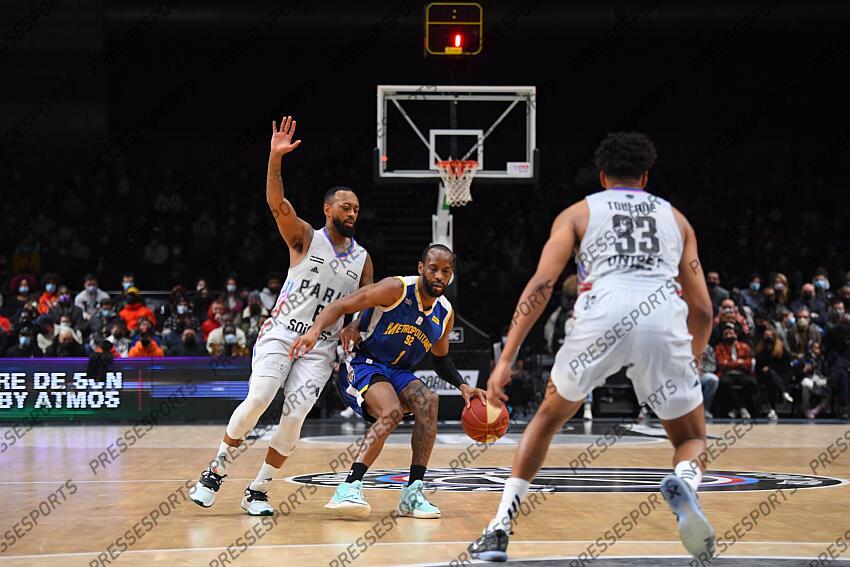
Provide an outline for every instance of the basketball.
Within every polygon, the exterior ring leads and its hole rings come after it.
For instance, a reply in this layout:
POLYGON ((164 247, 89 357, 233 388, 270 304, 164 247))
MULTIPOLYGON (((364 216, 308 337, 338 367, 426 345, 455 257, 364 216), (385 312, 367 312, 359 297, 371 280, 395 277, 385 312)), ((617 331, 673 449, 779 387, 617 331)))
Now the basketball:
POLYGON ((503 403, 498 406, 489 403, 485 405, 478 397, 471 399, 470 406, 463 409, 461 417, 462 426, 466 434, 475 441, 486 443, 492 443, 503 436, 509 427, 509 412, 503 403))

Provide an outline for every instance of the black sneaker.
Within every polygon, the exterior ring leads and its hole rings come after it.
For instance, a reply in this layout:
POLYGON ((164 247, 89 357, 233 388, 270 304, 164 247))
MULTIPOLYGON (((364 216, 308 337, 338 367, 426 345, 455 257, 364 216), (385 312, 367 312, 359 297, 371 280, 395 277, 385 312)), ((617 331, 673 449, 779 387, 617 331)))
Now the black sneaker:
POLYGON ((508 556, 506 551, 509 541, 509 535, 503 530, 498 528, 492 530, 488 529, 477 539, 468 546, 468 550, 473 559, 477 559, 494 562, 503 562, 507 560, 508 556))
POLYGON ((268 502, 268 493, 246 488, 244 497, 241 503, 241 507, 250 515, 255 516, 269 516, 273 515, 273 509, 268 502))
POLYGON ((207 508, 212 506, 214 502, 216 494, 220 488, 223 480, 227 475, 219 475, 208 468, 202 474, 198 482, 190 492, 190 497, 192 501, 201 506, 207 508))

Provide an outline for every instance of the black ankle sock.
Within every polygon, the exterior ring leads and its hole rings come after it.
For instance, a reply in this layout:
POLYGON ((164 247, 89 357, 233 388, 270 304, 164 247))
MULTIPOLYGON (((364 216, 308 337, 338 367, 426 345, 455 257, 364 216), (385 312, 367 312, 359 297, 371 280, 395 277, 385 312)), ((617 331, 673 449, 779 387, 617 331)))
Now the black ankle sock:
POLYGON ((421 465, 411 465, 410 469, 409 480, 407 486, 409 486, 417 480, 424 480, 424 476, 426 471, 426 467, 421 465))
POLYGON ((350 483, 356 481, 362 481, 362 479, 369 467, 363 463, 359 462, 352 463, 352 465, 345 482, 350 483))

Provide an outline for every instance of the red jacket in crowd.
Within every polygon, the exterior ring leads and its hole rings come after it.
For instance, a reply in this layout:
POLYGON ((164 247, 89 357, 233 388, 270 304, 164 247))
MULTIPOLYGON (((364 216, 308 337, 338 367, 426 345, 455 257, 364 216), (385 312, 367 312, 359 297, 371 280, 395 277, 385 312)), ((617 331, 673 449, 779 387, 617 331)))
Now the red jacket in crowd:
POLYGON ((129 331, 135 331, 137 327, 139 317, 147 317, 153 324, 156 324, 156 318, 152 310, 140 302, 136 303, 129 303, 119 312, 119 316, 123 319, 129 331))
POLYGON ((736 341, 732 346, 726 343, 721 341, 714 347, 716 356, 717 368, 717 372, 718 376, 722 376, 726 371, 737 371, 748 375, 752 373, 752 359, 750 346, 746 342, 736 341), (733 356, 733 346, 735 355, 733 356))

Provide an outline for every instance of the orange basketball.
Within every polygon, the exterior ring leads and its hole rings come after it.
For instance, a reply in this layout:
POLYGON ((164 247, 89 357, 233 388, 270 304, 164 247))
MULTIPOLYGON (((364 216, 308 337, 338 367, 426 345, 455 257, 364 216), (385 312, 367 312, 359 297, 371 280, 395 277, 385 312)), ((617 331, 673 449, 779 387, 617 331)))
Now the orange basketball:
POLYGON ((462 426, 466 434, 475 441, 486 443, 492 443, 504 435, 509 425, 509 416, 507 408, 500 401, 498 407, 489 402, 486 406, 476 397, 471 400, 469 408, 464 407, 461 417, 462 426))

